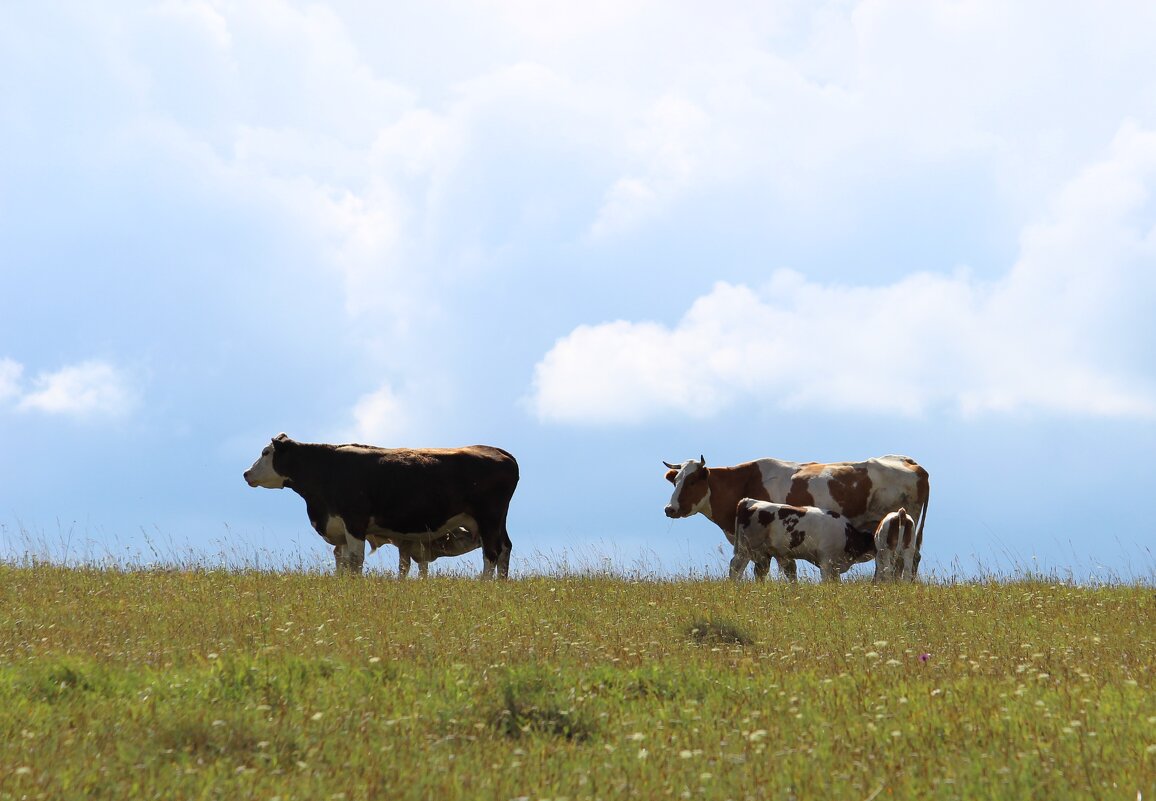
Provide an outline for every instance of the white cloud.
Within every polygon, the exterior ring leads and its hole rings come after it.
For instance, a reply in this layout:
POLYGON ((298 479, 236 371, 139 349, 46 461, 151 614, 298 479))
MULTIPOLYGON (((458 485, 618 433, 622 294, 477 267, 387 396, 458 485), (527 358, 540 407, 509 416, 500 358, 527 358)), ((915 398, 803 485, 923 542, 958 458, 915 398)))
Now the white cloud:
POLYGON ((20 392, 20 381, 23 370, 23 365, 9 358, 1 358, 0 363, 0 401, 18 396, 20 392))
POLYGON ((407 434, 412 424, 411 414, 407 411, 405 401, 387 384, 358 399, 353 408, 354 423, 351 440, 371 444, 396 442, 407 434))
POLYGON ((138 396, 127 375, 122 369, 104 361, 92 360, 64 367, 54 372, 42 372, 31 380, 32 389, 20 395, 16 406, 17 410, 78 418, 119 417, 130 413, 138 404, 138 396))
POLYGON ((912 415, 948 408, 964 414, 1031 411, 1098 416, 1156 417, 1156 338, 1148 316, 1156 298, 1156 134, 1127 123, 1117 135, 1106 158, 1082 171, 1057 196, 1048 219, 1024 229, 1018 260, 1001 280, 983 283, 962 270, 953 275, 919 273, 885 286, 822 285, 790 271, 776 271, 768 284, 757 289, 722 283, 696 301, 675 327, 622 321, 578 328, 559 341, 536 366, 530 407, 544 422, 625 423, 672 415, 709 417, 745 400, 774 405, 912 415))
POLYGON ((694 181, 706 154, 717 149, 719 143, 709 140, 712 134, 717 135, 703 109, 685 97, 669 95, 661 98, 652 106, 639 125, 629 132, 628 140, 631 154, 644 174, 619 178, 608 191, 604 202, 591 227, 591 236, 603 237, 636 227, 661 213, 668 202, 678 197, 682 190, 694 181))

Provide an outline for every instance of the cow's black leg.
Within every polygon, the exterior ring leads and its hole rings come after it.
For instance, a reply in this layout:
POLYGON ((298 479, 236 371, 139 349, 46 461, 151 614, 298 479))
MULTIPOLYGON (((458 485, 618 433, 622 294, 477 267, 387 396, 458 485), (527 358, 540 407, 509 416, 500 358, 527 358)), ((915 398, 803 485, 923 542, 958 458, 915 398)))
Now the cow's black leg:
POLYGON ((505 527, 504 515, 487 518, 483 517, 477 519, 479 533, 482 543, 483 556, 484 564, 481 577, 486 579, 493 578, 496 568, 499 578, 508 578, 509 562, 512 546, 511 542, 505 527))
POLYGON ((760 582, 765 580, 770 568, 770 557, 760 557, 755 561, 754 570, 755 579, 760 582))
POLYGON ((502 549, 499 555, 498 562, 498 576, 503 579, 508 579, 509 565, 510 559, 512 552, 512 542, 508 534, 503 520, 502 533, 502 549))

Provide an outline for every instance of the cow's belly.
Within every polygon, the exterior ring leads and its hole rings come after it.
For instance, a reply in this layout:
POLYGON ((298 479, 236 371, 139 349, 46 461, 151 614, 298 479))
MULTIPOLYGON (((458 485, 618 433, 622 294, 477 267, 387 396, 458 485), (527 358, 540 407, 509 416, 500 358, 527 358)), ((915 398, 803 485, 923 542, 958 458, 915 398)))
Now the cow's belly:
POLYGON ((448 519, 435 529, 429 529, 422 531, 399 531, 379 524, 376 519, 371 518, 368 526, 367 535, 371 542, 379 541, 402 542, 428 542, 452 535, 458 536, 460 528, 468 531, 471 537, 477 537, 479 529, 477 522, 470 514, 462 513, 448 519))

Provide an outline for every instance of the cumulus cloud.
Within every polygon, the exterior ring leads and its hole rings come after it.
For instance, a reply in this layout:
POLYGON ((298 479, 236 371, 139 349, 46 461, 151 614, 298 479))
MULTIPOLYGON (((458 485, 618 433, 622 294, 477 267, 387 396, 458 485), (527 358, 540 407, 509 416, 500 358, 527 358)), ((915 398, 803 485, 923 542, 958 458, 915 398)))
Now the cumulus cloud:
POLYGON ((1156 416, 1156 348, 1149 314, 1156 297, 1156 133, 1127 123, 1118 133, 1106 158, 1081 171, 1055 198, 1048 217, 1021 232, 1019 257, 999 280, 980 281, 963 269, 952 274, 924 272, 881 286, 824 284, 782 269, 760 288, 721 283, 696 301, 676 325, 624 321, 580 326, 556 343, 535 368, 530 407, 543 422, 630 423, 670 415, 709 417, 743 401, 798 408, 914 415, 946 409, 965 414, 1034 412, 1150 418, 1156 416))
POLYGON ((20 379, 23 372, 23 365, 9 358, 2 358, 0 362, 0 401, 17 396, 20 391, 20 379))
POLYGON ((138 394, 124 370, 104 361, 94 360, 66 366, 52 372, 41 372, 30 380, 30 389, 24 390, 19 382, 24 367, 10 359, 0 360, 0 400, 5 397, 16 398, 15 408, 20 411, 62 416, 80 419, 120 417, 134 410, 138 402, 138 394))
POLYGON ((353 405, 348 421, 345 426, 331 433, 333 441, 354 441, 390 447, 412 446, 427 441, 441 430, 439 419, 444 420, 448 404, 454 396, 454 388, 449 378, 428 372, 415 380, 381 382, 375 389, 361 395, 353 405))
POLYGON ((374 391, 360 397, 355 404, 352 412, 354 420, 352 435, 349 439, 367 443, 385 443, 397 441, 398 437, 406 433, 411 423, 411 417, 402 398, 392 387, 386 384, 374 391))

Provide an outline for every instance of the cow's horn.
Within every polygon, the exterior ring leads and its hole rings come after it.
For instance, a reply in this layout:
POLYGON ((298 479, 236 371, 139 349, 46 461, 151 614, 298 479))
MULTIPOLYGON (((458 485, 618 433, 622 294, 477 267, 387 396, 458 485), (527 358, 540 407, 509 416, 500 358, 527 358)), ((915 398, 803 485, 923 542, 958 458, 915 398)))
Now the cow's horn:
POLYGON ((663 463, 667 468, 672 469, 679 469, 680 465, 678 465, 672 464, 663 460, 663 463))
POLYGON ((705 460, 704 456, 700 453, 700 462, 701 466, 705 467, 705 460))

